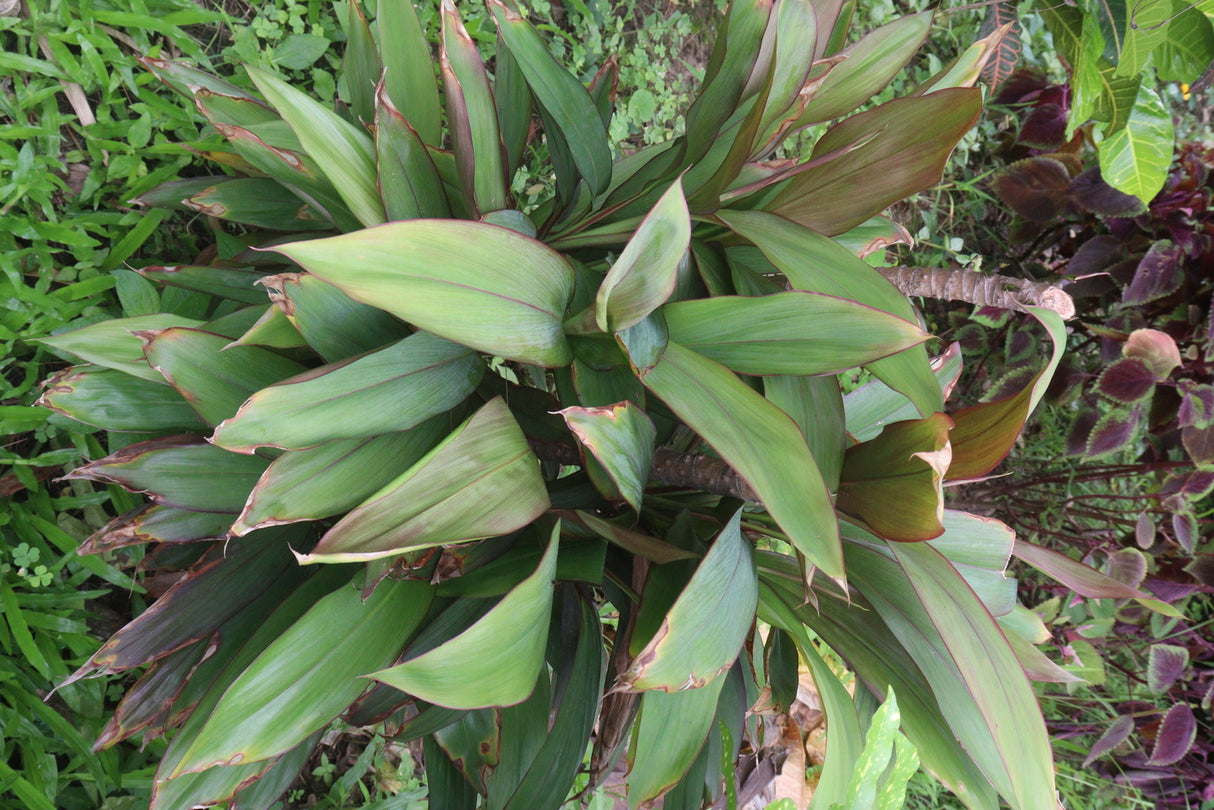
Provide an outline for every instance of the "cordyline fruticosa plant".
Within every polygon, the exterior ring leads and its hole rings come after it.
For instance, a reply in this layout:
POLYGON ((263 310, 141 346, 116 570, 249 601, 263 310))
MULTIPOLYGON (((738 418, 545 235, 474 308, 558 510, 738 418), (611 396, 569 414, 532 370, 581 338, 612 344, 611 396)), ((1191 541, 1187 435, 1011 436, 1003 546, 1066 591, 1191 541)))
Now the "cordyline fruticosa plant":
MULTIPOLYGON (((209 155, 231 173, 170 184, 145 197, 249 226, 249 248, 203 264, 143 268, 145 277, 215 297, 207 322, 165 313, 96 323, 47 340, 53 348, 86 361, 50 379, 42 404, 109 433, 113 452, 71 473, 147 493, 150 502, 88 539, 85 552, 149 544, 144 569, 182 572, 174 587, 113 637, 74 678, 145 667, 98 744, 174 731, 155 780, 153 807, 266 806, 282 794, 332 721, 381 723, 399 740, 422 739, 432 807, 549 808, 565 802, 588 747, 591 785, 627 756, 630 804, 697 809, 723 791, 722 762, 760 732, 747 712, 766 686, 777 708, 795 699, 798 654, 812 670, 828 717, 828 751, 815 806, 844 801, 875 705, 895 692, 903 729, 925 766, 973 807, 1055 808, 1050 743, 1028 679, 1064 677, 1033 645, 1045 629, 1019 608, 1004 567, 1013 552, 1089 590, 1120 587, 1087 568, 1019 542, 999 522, 942 509, 942 479, 983 476, 1008 452, 1058 356, 1016 396, 946 415, 943 394, 958 370, 948 356, 933 367, 911 304, 857 254, 896 235, 882 208, 935 182, 953 146, 979 115, 981 42, 922 91, 847 117, 827 130, 805 162, 769 159, 786 134, 849 114, 884 86, 923 41, 930 17, 906 16, 844 48, 850 15, 834 2, 736 2, 728 13, 682 136, 613 161, 606 133, 615 91, 611 62, 586 87, 554 60, 537 30, 507 3, 488 2, 499 31, 495 58, 486 66, 451 3, 443 4, 438 73, 411 4, 381 0, 374 27, 352 2, 345 68, 346 103, 336 113, 262 71, 249 71, 262 97, 178 63, 145 60, 156 76, 188 95, 230 145, 209 155), (545 148, 556 192, 532 212, 512 208, 511 178, 545 148), (828 646, 856 671, 854 698, 820 656, 828 646), (844 399, 837 373, 860 365, 876 380, 844 399)), ((1038 310, 1057 346, 1062 321, 1038 310)))

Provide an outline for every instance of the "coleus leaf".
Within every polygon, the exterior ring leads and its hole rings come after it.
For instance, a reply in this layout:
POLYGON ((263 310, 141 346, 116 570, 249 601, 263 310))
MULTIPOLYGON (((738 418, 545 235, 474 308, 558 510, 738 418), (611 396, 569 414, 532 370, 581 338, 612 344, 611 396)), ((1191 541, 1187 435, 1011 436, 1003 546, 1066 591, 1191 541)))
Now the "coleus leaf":
POLYGON ((1011 164, 998 172, 994 179, 994 190, 1001 200, 1021 216, 1036 222, 1047 222, 1064 212, 1070 199, 1071 177, 1065 165, 1056 159, 1042 156, 1026 158, 1011 164))
POLYGON ((1127 305, 1139 305, 1168 296, 1179 290, 1184 281, 1184 270, 1181 262, 1182 252, 1180 247, 1168 241, 1154 242, 1139 263, 1132 280, 1123 291, 1122 302, 1127 305))
POLYGON ((1097 381, 1097 389, 1099 393, 1119 403, 1130 404, 1144 399, 1153 392, 1156 381, 1155 374, 1141 361, 1136 358, 1128 357, 1117 361, 1103 371, 1097 381))
POLYGON ((1133 716, 1123 715, 1117 718, 1104 732, 1093 745, 1088 755, 1083 762, 1083 767, 1088 768, 1095 760, 1114 749, 1129 737, 1135 728, 1133 716))
POLYGON ((1122 353, 1125 357, 1140 359, 1156 376, 1157 380, 1161 381, 1167 378, 1175 368, 1182 364, 1179 349, 1174 338, 1166 333, 1152 329, 1138 329, 1133 331, 1122 348, 1122 353))
POLYGON ((1167 692, 1188 666, 1190 659, 1190 654, 1188 648, 1167 644, 1160 643, 1151 645, 1149 652, 1148 675, 1148 689, 1153 693, 1158 695, 1167 692))
POLYGON ((1196 738, 1197 725, 1196 718, 1191 708, 1185 703, 1180 703, 1171 707, 1165 715, 1157 733, 1155 744, 1146 765, 1156 767, 1170 765, 1180 761, 1190 751, 1196 738))
POLYGON ((1104 456, 1123 448, 1130 442, 1141 426, 1142 416, 1141 406, 1136 406, 1128 412, 1118 411, 1108 413, 1099 419, 1088 437, 1083 457, 1090 459, 1104 456))

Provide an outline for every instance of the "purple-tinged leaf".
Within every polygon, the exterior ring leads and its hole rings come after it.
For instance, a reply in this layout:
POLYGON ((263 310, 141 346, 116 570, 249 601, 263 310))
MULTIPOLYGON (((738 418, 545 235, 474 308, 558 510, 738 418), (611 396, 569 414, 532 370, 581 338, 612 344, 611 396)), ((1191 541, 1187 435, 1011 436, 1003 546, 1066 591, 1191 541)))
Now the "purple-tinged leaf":
POLYGON ((1123 292, 1122 303, 1131 306, 1143 304, 1172 294, 1179 290, 1184 280, 1184 270, 1180 263, 1182 250, 1171 242, 1165 240, 1153 244, 1146 255, 1139 263, 1133 279, 1123 292))
POLYGON ((1110 413, 1099 419, 1088 438, 1083 457, 1089 459, 1097 458, 1114 452, 1125 447, 1133 438, 1140 426, 1141 412, 1137 407, 1128 413, 1110 413))
POLYGON ((1069 199, 1071 177, 1064 164, 1057 160, 1045 157, 1035 157, 1021 160, 1011 164, 998 173, 994 179, 994 189, 999 198, 1021 216, 1036 222, 1047 222, 1064 211, 1069 199))
POLYGON ((1164 717, 1157 734, 1155 745, 1146 764, 1150 766, 1162 766, 1174 764, 1183 758, 1189 751, 1196 737, 1197 725, 1196 718, 1188 705, 1183 703, 1172 707, 1164 717))
POLYGON ((1036 104, 1023 121, 1016 143, 1022 146, 1050 151, 1055 150, 1064 144, 1068 109, 1061 105, 1049 102, 1036 104))
POLYGON ((1148 594, 1106 575, 1087 565, 1058 552, 1028 543, 1018 539, 1014 545, 1014 555, 1083 596, 1090 598, 1150 598, 1148 594))
POLYGON ((1196 539, 1200 534, 1200 528, 1194 514, 1188 510, 1174 512, 1172 519, 1172 526, 1176 541, 1189 554, 1193 553, 1196 539))
POLYGON ((1157 530, 1154 519, 1149 512, 1144 511, 1139 517, 1136 524, 1135 532, 1135 536, 1137 544, 1140 548, 1145 549, 1149 548, 1153 545, 1157 530))
POLYGON ((1149 652, 1148 679, 1148 689, 1155 694, 1164 694, 1182 674, 1189 664, 1190 660, 1190 654, 1188 648, 1172 645, 1159 643, 1151 646, 1149 652))
POLYGON ((1188 427, 1182 428, 1182 442, 1192 462, 1199 465, 1208 464, 1214 462, 1214 426, 1204 428, 1188 427))
POLYGON ((1178 414, 1179 423, 1181 427, 1207 428, 1214 424, 1214 386, 1208 385, 1195 385, 1184 392, 1178 414))
POLYGON ((1113 722, 1093 745, 1089 754, 1083 762, 1083 767, 1088 768, 1097 759, 1115 748, 1128 738, 1135 728, 1134 719, 1128 715, 1123 715, 1113 722))
POLYGON ((1138 588, 1142 583, 1147 571, 1147 560, 1145 555, 1136 548, 1123 548, 1109 554, 1106 560, 1105 571, 1109 576, 1132 587, 1138 588))
MULTIPOLYGON (((1034 67, 1022 66, 1016 68, 1003 84, 992 103, 1001 106, 1035 101, 1042 97, 1046 91, 1057 86, 1051 84, 1044 70, 1034 67)), ((1054 99, 1047 99, 1052 102, 1057 103, 1054 99)))
POLYGON ((1071 185, 1072 198, 1078 205, 1087 211, 1102 217, 1130 217, 1139 215, 1147 209, 1144 203, 1136 196, 1119 191, 1104 181, 1097 167, 1084 172, 1075 177, 1071 185))
POLYGON ((1156 381, 1155 375, 1147 365, 1136 358, 1123 358, 1105 369, 1097 380, 1097 389, 1100 394, 1110 399, 1123 404, 1135 403, 1147 397, 1153 392, 1156 381))
POLYGON ((205 655, 214 651, 210 643, 197 643, 169 655, 153 664, 135 684, 131 686, 93 745, 94 753, 109 748, 136 733, 155 725, 162 725, 173 704, 205 655))
POLYGON ((1092 406, 1082 406, 1073 421, 1066 438, 1066 455, 1071 456, 1083 456, 1088 439, 1099 418, 1099 414, 1092 406))
POLYGON ((1126 258, 1125 244, 1115 237, 1108 235, 1098 235, 1083 243, 1064 267, 1062 272, 1066 277, 1080 278, 1099 273, 1107 272, 1109 268, 1126 258))

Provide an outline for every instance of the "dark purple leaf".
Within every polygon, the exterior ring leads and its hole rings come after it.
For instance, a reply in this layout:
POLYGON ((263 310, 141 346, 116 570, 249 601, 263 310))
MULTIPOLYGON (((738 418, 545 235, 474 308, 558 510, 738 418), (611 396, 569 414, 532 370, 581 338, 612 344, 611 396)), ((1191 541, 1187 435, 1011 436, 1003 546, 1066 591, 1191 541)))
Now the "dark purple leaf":
POLYGON ((1214 424, 1214 386, 1206 385, 1197 385, 1184 392, 1178 414, 1179 424, 1183 427, 1205 428, 1214 424))
POLYGON ((1150 513, 1144 511, 1139 517, 1136 524, 1135 534, 1137 545, 1141 548, 1145 549, 1153 545, 1156 534, 1156 527, 1155 522, 1150 513))
POLYGON ((1149 651, 1148 680, 1148 689, 1155 694, 1161 694, 1167 691, 1180 676, 1189 664, 1190 656, 1188 648, 1165 644, 1153 644, 1149 651))
POLYGON ((1123 242, 1110 235, 1099 235, 1088 240, 1081 245, 1067 264, 1063 272, 1066 277, 1077 278, 1108 271, 1111 266, 1126 258, 1126 248, 1123 242))
POLYGON ((1118 746, 1133 732, 1135 726, 1132 716, 1124 715, 1117 718, 1093 745, 1089 754, 1083 762, 1083 767, 1087 768, 1097 759, 1118 746))
POLYGON ((1207 587, 1214 588, 1214 554, 1199 554, 1183 569, 1201 584, 1207 587))
POLYGON ((1014 395, 1018 392, 1025 389, 1032 381, 1039 369, 1029 366, 1022 366, 1008 371, 995 382, 984 396, 984 401, 997 401, 1014 395))
POLYGON ((1098 414, 1092 407, 1083 407, 1075 417, 1068 432, 1066 444, 1066 454, 1072 456, 1083 456, 1090 436, 1098 420, 1098 414))
POLYGON ((1110 399, 1121 403, 1128 404, 1142 400, 1152 393, 1156 382, 1155 376, 1145 363, 1135 358, 1123 358, 1105 369, 1098 379, 1097 389, 1100 394, 1110 399))
POLYGON ((1051 158, 1035 157, 1021 160, 1011 164, 996 175, 994 182, 995 193, 1018 215, 1037 222, 1047 222, 1063 211, 1069 200, 1070 176, 1064 164, 1051 158))
POLYGON ((1185 475, 1180 492, 1193 501, 1199 500, 1214 491, 1214 471, 1206 470, 1198 470, 1185 475))
POLYGON ((1179 261, 1181 254, 1180 248, 1169 241, 1161 241, 1153 244, 1146 255, 1139 263, 1133 279, 1123 293, 1123 303, 1129 305, 1138 305, 1170 295, 1179 289, 1184 279, 1183 269, 1179 261))
POLYGON ((1086 171, 1074 178, 1071 189, 1074 201, 1085 210, 1102 217, 1126 217, 1137 216, 1145 211, 1145 204, 1137 197, 1117 190, 1104 181, 1098 167, 1086 171))
POLYGON ((1112 578, 1136 588, 1140 586, 1147 572, 1147 558, 1142 552, 1134 548, 1123 548, 1109 554, 1106 560, 1105 573, 1112 578))
POLYGON ((1174 580, 1154 578, 1146 579, 1145 586, 1152 596, 1168 604, 1172 604, 1199 591, 1201 587, 1192 583, 1178 582, 1174 580))
POLYGON ((1085 457, 1090 459, 1109 454, 1126 446, 1134 436, 1141 420, 1141 412, 1136 408, 1129 413, 1111 413, 1101 418, 1089 436, 1084 453, 1085 457))
POLYGON ((1015 364, 1032 359, 1038 354, 1039 346, 1039 340, 1034 332, 1024 329, 1014 329, 1009 332, 1005 350, 1007 364, 1015 364))
POLYGON ((1045 71, 1039 68, 1031 67, 1018 67, 1004 83, 999 92, 992 103, 998 105, 1008 105, 1028 102, 1036 100, 1047 87, 1057 87, 1051 84, 1045 71))
POLYGON ((1191 460, 1196 464, 1200 465, 1214 463, 1214 427, 1201 428, 1191 427, 1182 428, 1182 442, 1191 460))
POLYGON ((1199 527, 1196 518, 1191 511, 1176 511, 1172 517, 1172 526, 1176 541, 1187 552, 1192 554, 1194 549, 1194 541, 1199 533, 1199 527))
POLYGON ((1037 103, 1023 122, 1016 143, 1022 146, 1050 151, 1057 149, 1064 143, 1068 110, 1061 105, 1052 103, 1037 103))
POLYGON ((1155 745, 1147 764, 1149 766, 1171 765, 1177 762, 1187 754, 1195 740, 1197 725, 1195 716, 1187 704, 1179 704, 1172 707, 1165 716, 1159 728, 1155 745))

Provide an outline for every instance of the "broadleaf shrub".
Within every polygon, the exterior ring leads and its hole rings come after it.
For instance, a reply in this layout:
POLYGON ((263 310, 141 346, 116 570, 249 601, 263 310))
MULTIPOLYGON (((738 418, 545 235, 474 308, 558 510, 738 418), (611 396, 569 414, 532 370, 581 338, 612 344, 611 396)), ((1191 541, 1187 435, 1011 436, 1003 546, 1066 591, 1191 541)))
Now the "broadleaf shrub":
MULTIPOLYGON (((512 4, 489 0, 497 44, 488 63, 453 3, 443 3, 436 60, 410 3, 384 1, 371 21, 351 2, 343 66, 348 105, 318 103, 264 69, 251 68, 256 94, 177 62, 145 59, 152 73, 192 101, 228 143, 208 151, 217 173, 147 192, 145 204, 202 209, 225 224, 214 253, 180 266, 144 268, 145 277, 212 297, 200 319, 151 314, 82 326, 47 342, 85 361, 45 390, 42 406, 109 431, 110 451, 70 475, 148 494, 149 503, 117 517, 85 544, 91 550, 147 547, 142 566, 176 583, 67 681, 143 668, 102 744, 139 734, 171 736, 154 781, 153 807, 268 804, 286 790, 326 728, 339 719, 421 744, 433 806, 559 807, 581 771, 587 788, 604 783, 626 751, 629 803, 695 808, 716 802, 744 737, 757 750, 767 741, 745 721, 763 686, 796 680, 797 652, 812 671, 830 723, 817 803, 847 802, 869 710, 895 690, 904 734, 925 767, 973 807, 1054 808, 1050 743, 1026 672, 1041 668, 1031 642, 1009 643, 1015 584, 1003 574, 1011 553, 1029 554, 1004 525, 944 507, 943 481, 984 475, 1005 457, 1060 361, 1063 326, 1056 312, 1030 307, 1054 346, 1047 362, 1005 398, 946 413, 954 366, 932 363, 912 304, 858 255, 889 241, 883 207, 932 183, 982 107, 977 72, 943 74, 925 91, 859 112, 828 128, 803 163, 771 158, 786 135, 820 121, 814 99, 835 118, 860 108, 916 50, 918 34, 872 60, 836 59, 851 18, 830 2, 734 3, 680 135, 613 159, 608 130, 616 90, 610 61, 587 87, 556 61, 539 31, 512 4), (544 159, 552 196, 520 210, 511 193, 521 166, 544 159), (823 644, 856 670, 856 698, 823 660, 823 644), (844 398, 838 375, 860 366, 874 379, 844 398)), ((861 37, 851 53, 878 53, 888 30, 861 37)), ((1125 586, 1086 568, 1094 591, 1125 586)))

